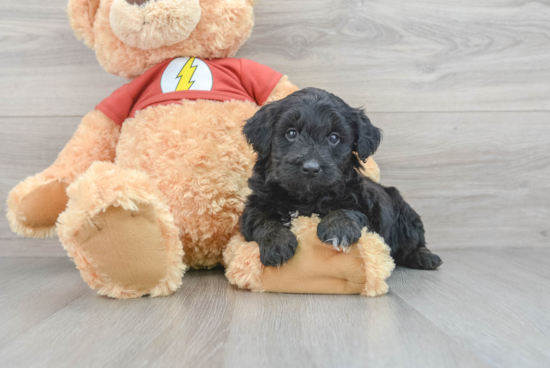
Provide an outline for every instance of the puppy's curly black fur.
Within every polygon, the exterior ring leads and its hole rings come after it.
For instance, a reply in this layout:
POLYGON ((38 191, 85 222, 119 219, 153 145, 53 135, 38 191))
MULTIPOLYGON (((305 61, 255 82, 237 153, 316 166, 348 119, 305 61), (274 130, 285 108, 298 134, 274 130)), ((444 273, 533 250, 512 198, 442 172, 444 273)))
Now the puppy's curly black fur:
POLYGON ((278 266, 288 261, 295 253, 297 241, 289 229, 292 217, 298 214, 302 216, 321 215, 321 220, 317 231, 320 239, 337 247, 346 247, 358 241, 363 226, 381 235, 389 246, 396 264, 416 269, 434 269, 441 265, 441 259, 426 248, 423 225, 419 215, 407 204, 395 188, 379 185, 360 173, 361 163, 376 151, 381 141, 381 131, 374 127, 361 109, 352 108, 336 96, 320 89, 308 88, 296 92, 281 100, 264 106, 246 123, 242 131, 258 156, 249 185, 253 192, 248 198, 241 220, 241 232, 247 241, 256 241, 259 245, 262 264, 270 266, 278 266))

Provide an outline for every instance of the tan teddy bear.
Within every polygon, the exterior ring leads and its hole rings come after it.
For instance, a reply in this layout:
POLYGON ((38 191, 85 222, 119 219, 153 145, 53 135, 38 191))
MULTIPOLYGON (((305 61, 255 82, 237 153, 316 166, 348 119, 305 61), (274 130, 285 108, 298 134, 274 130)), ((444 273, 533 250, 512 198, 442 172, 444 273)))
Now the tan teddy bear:
MULTIPOLYGON (((63 245, 76 264, 84 280, 101 294, 117 298, 169 295, 181 285, 184 272, 188 267, 211 268, 223 262, 222 253, 232 236, 238 233, 238 222, 248 190, 247 181, 254 158, 241 133, 244 122, 262 105, 284 97, 297 89, 286 77, 268 67, 249 60, 231 58, 251 34, 254 0, 69 0, 68 12, 72 28, 96 54, 98 61, 108 72, 133 80, 104 100, 85 116, 74 135, 50 167, 18 184, 9 194, 7 215, 12 229, 20 235, 40 238, 53 235, 56 229, 63 245)), ((368 174, 377 178, 378 170, 373 160, 367 163, 368 174)))

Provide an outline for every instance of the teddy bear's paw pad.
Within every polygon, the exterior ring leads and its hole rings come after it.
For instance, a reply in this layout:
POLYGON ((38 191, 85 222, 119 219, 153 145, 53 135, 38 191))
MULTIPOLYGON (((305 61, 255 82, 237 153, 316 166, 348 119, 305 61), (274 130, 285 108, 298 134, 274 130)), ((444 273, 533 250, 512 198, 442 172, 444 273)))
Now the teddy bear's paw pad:
POLYGON ((138 296, 147 294, 158 285, 166 277, 168 268, 167 253, 159 223, 153 205, 139 204, 137 211, 127 210, 112 205, 92 218, 90 217, 76 238, 81 249, 101 280, 102 287, 109 283, 113 288, 124 291, 124 295, 138 296))
POLYGON ((65 210, 68 200, 66 192, 67 184, 56 180, 39 186, 21 199, 17 213, 17 217, 19 221, 26 226, 34 228, 54 227, 59 214, 65 210))

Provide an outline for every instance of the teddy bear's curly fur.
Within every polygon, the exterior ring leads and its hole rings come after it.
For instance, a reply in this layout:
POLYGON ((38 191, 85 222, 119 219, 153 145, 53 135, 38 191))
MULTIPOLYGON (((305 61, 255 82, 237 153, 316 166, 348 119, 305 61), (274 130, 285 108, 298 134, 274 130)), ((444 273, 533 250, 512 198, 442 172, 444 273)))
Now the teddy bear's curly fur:
MULTIPOLYGON (((168 105, 150 107, 139 112, 120 127, 103 112, 95 109, 85 116, 71 139, 50 167, 18 184, 9 194, 7 216, 12 229, 20 235, 39 238, 53 235, 57 231, 63 245, 75 262, 84 280, 101 294, 117 298, 169 295, 181 285, 183 274, 188 267, 209 268, 222 263, 222 251, 232 236, 238 233, 238 222, 248 191, 247 182, 255 156, 241 134, 243 123, 256 112, 259 105, 245 101, 182 100, 168 105)), ((74 33, 94 50, 98 61, 108 72, 131 79, 139 76, 163 61, 177 57, 195 57, 205 59, 232 57, 249 36, 253 25, 254 0, 69 0, 68 13, 74 33)), ((265 103, 280 99, 298 89, 284 75, 274 87, 265 103)), ((379 174, 376 165, 372 160, 366 169, 374 179, 379 174)))
POLYGON ((329 294, 359 294, 372 297, 388 293, 388 286, 385 280, 389 277, 395 266, 390 254, 390 248, 378 234, 362 229, 359 241, 346 252, 337 252, 331 244, 323 243, 317 236, 317 228, 321 220, 316 214, 310 217, 301 216, 292 220, 291 230, 298 240, 300 251, 282 267, 265 267, 260 260, 260 250, 256 242, 246 242, 243 236, 239 234, 233 237, 224 252, 224 260, 227 266, 225 273, 230 283, 240 288, 247 289, 257 292, 310 293, 329 294))

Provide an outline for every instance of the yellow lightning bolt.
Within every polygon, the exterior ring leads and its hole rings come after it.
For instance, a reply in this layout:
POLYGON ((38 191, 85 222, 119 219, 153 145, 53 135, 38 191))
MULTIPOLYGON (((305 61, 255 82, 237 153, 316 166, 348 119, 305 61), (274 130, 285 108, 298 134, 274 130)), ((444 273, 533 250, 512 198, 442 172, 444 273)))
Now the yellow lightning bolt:
POLYGON ((179 73, 177 77, 181 78, 180 79, 176 88, 176 92, 177 91, 189 90, 192 85, 195 84, 191 80, 197 67, 192 65, 195 59, 196 58, 190 58, 183 67, 179 73))

